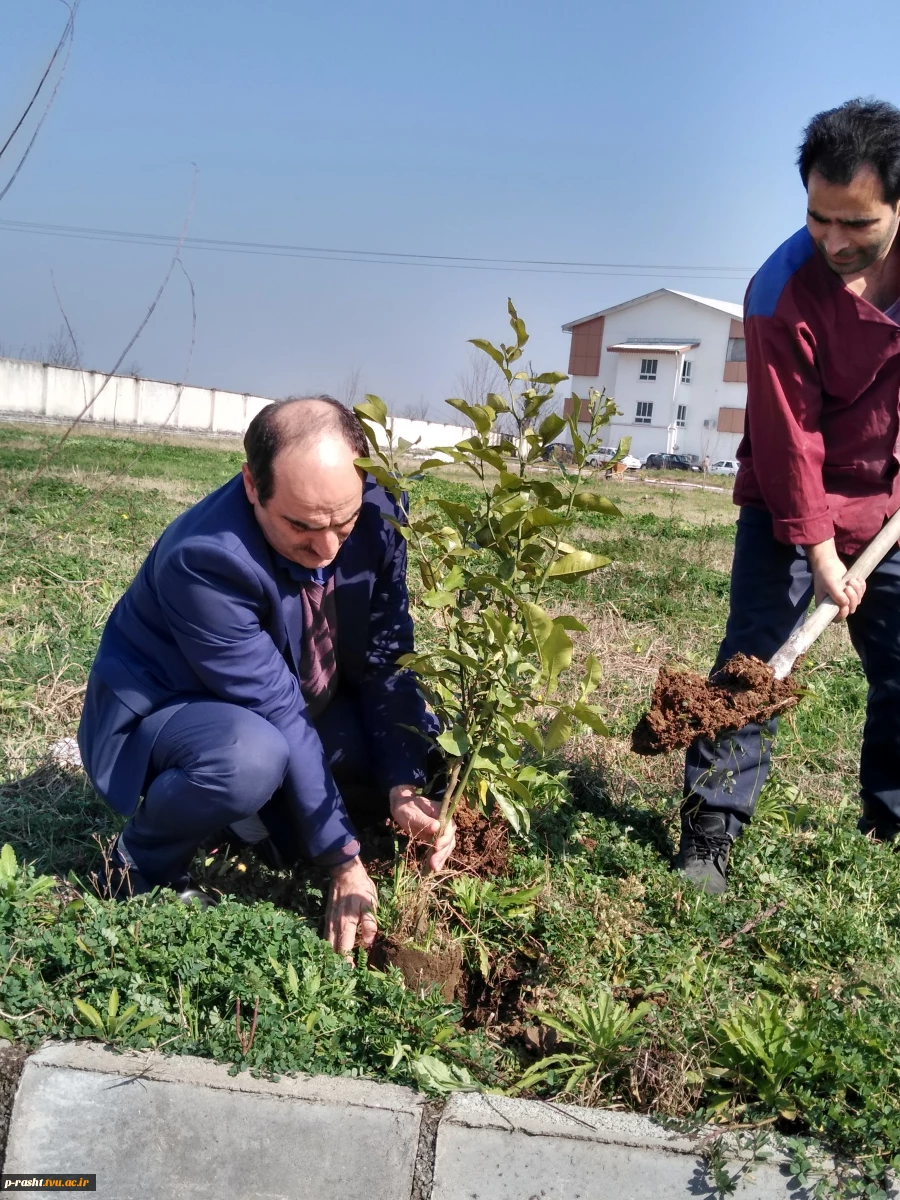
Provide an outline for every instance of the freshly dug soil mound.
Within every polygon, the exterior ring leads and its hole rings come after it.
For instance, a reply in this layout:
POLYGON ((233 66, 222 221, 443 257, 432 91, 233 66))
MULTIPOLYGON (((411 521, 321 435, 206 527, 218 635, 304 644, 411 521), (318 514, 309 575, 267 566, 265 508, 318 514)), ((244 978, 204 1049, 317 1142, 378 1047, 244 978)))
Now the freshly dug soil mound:
POLYGON ((769 666, 756 658, 737 653, 710 679, 692 672, 675 671, 665 667, 660 670, 652 697, 650 711, 639 721, 632 734, 632 750, 641 755, 657 755, 688 746, 698 735, 713 739, 728 731, 737 729, 749 723, 761 723, 798 704, 799 696, 790 679, 778 681, 769 666))
POLYGON ((451 859, 451 863, 487 876, 504 873, 508 864, 509 853, 508 826, 501 813, 494 811, 489 818, 461 803, 453 816, 457 829, 456 846, 451 859))
POLYGON ((462 947, 456 942, 427 952, 406 944, 400 944, 388 938, 378 938, 371 951, 370 958, 374 966, 381 970, 391 964, 399 969, 408 987, 416 991, 427 990, 435 984, 439 986, 446 1001, 452 1003, 462 982, 462 947))

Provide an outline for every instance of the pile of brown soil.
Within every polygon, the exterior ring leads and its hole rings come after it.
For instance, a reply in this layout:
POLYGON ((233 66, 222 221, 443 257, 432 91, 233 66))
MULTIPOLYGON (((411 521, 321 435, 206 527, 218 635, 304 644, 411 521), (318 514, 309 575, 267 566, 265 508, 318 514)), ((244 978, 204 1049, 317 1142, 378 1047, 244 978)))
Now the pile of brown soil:
POLYGON ((446 1001, 452 1002, 462 985, 463 978, 462 961, 462 948, 459 943, 451 943, 426 951, 407 944, 378 936, 370 954, 370 960, 377 969, 383 970, 388 966, 394 966, 399 969, 408 987, 417 992, 428 991, 433 985, 438 985, 446 1001))
POLYGON ((453 816, 457 829, 455 849, 451 859, 452 864, 485 876, 505 873, 509 857, 509 826, 500 812, 495 810, 489 818, 461 803, 453 816))
POLYGON ((632 734, 632 750, 641 755, 657 755, 688 746, 698 735, 712 739, 750 723, 762 723, 794 706, 800 698, 790 679, 777 681, 770 667, 757 658, 737 654, 709 679, 692 672, 676 671, 665 667, 660 670, 652 697, 650 711, 639 721, 632 734))

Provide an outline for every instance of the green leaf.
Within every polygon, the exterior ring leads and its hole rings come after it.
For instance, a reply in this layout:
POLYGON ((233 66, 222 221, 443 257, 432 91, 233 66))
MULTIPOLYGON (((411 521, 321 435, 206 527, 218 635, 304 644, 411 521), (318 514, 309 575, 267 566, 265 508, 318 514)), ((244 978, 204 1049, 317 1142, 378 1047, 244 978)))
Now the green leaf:
POLYGON ((517 343, 517 347, 521 352, 521 348, 527 343, 529 335, 527 333, 524 321, 519 317, 511 299, 508 298, 508 310, 510 317, 510 324, 516 335, 517 343))
POLYGON ((538 429, 538 433, 541 440, 544 445, 551 443, 562 431, 566 427, 567 423, 563 417, 557 414, 549 414, 541 423, 538 429))
POLYGON ((533 721, 519 721, 514 723, 513 727, 528 744, 539 753, 543 753, 543 740, 538 729, 533 721))
POLYGON ((289 990, 294 997, 299 996, 299 978, 296 970, 292 962, 289 961, 286 974, 289 990))
POLYGON ((117 1015, 119 1007, 119 995, 117 987, 113 987, 111 991, 108 1003, 108 1014, 110 1018, 114 1018, 117 1015))
POLYGON ((461 757, 470 751, 471 744, 466 731, 458 725, 441 733, 435 741, 449 754, 455 757, 461 757))
POLYGON ((538 605, 530 602, 525 602, 521 605, 531 637, 539 651, 550 634, 553 627, 553 620, 545 610, 538 605))
POLYGON ((540 651, 544 675, 547 681, 548 690, 552 692, 556 687, 559 674, 571 664, 573 653, 573 644, 564 628, 560 625, 554 622, 553 628, 541 646, 540 651))
POLYGON ((523 816, 527 820, 527 815, 520 804, 515 803, 512 798, 504 794, 496 785, 493 790, 496 803, 504 817, 514 830, 519 834, 523 829, 523 816))
POLYGON ((582 575, 608 565, 611 559, 581 550, 573 550, 552 564, 548 572, 548 577, 558 577, 582 575))
POLYGON ((91 1025, 92 1025, 102 1033, 106 1032, 104 1023, 98 1011, 91 1005, 78 998, 74 998, 74 1003, 78 1009, 91 1025))
POLYGON ((471 405, 460 399, 449 399, 445 402, 463 413, 471 420, 480 434, 484 435, 488 434, 493 426, 496 416, 495 412, 491 407, 484 405, 471 405))
POLYGON ((444 1095, 458 1091, 478 1091, 479 1086, 466 1069, 456 1065, 450 1065, 432 1055, 424 1054, 416 1057, 410 1061, 410 1069, 418 1085, 422 1090, 439 1095, 444 1095))
POLYGON ((457 525, 462 524, 472 524, 476 519, 474 514, 471 509, 467 505, 442 499, 438 499, 437 504, 457 525))
POLYGON ((555 386, 563 382, 569 378, 567 374, 560 372, 552 372, 545 372, 533 378, 533 382, 536 384, 555 386))
POLYGON ((398 488, 398 479, 387 468, 376 460, 371 458, 360 458, 355 460, 355 465, 369 474, 381 486, 389 490, 398 488))
POLYGON ((573 707, 573 712, 577 719, 601 736, 609 736, 609 730, 597 709, 578 701, 573 707))
POLYGON ((587 628, 583 623, 573 616, 567 614, 563 614, 554 618, 554 623, 565 629, 580 632, 586 632, 587 628))
POLYGON ((592 654, 590 654, 585 665, 585 672, 582 680, 581 689, 581 699, 582 701, 597 688, 602 678, 602 666, 598 659, 592 654))
POLYGON ((128 1032, 133 1033, 137 1033, 147 1028, 157 1025, 162 1019, 160 1015, 156 1015, 143 1018, 128 1032))
POLYGON ((611 500, 592 491, 585 490, 576 492, 573 503, 574 508, 584 511, 596 512, 614 516, 622 516, 622 512, 611 500))
POLYGON ((382 428, 386 428, 388 416, 386 406, 380 398, 374 395, 367 394, 365 403, 354 406, 354 413, 360 418, 371 421, 382 428))
POLYGON ((123 1029, 135 1015, 138 1007, 137 1004, 132 1004, 125 1010, 118 1019, 114 1021, 114 1027, 117 1029, 123 1029))
POLYGON ((565 524, 568 520, 565 514, 552 512, 550 509, 539 505, 529 511, 528 516, 528 523, 535 528, 551 527, 565 524))
POLYGON ((489 341, 482 339, 469 339, 470 343, 491 357, 502 369, 505 365, 505 361, 503 353, 499 350, 489 341))
POLYGON ((457 597, 455 592, 443 590, 431 590, 423 594, 422 601, 428 608, 438 608, 447 607, 457 604, 457 597))
POLYGON ((558 748, 571 738, 573 731, 573 724, 567 712, 561 710, 553 718, 544 737, 544 746, 547 751, 552 751, 558 748))
POLYGON ((466 578, 464 570, 458 564, 453 566, 447 574, 440 582, 440 586, 441 590, 450 591, 456 591, 464 587, 466 582, 466 578))
POLYGON ((9 843, 5 844, 0 852, 0 878, 6 880, 10 880, 16 877, 18 873, 18 866, 14 850, 9 843))

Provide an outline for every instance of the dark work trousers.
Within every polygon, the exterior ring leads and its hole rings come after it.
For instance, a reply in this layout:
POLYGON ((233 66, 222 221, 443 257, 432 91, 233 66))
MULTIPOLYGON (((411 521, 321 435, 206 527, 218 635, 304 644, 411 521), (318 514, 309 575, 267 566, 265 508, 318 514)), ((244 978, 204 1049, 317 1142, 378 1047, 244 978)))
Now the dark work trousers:
MULTIPOLYGON (((880 822, 900 822, 900 550, 896 546, 867 580, 867 590, 856 613, 848 618, 849 635, 862 664, 869 686, 860 764, 861 797, 865 816, 880 822)), ((781 544, 774 537, 768 513, 744 506, 739 515, 731 580, 729 619, 716 661, 717 668, 739 651, 767 661, 803 621, 812 598, 812 575, 803 548, 781 544)), ((752 723, 717 740, 697 739, 687 750, 685 769, 685 807, 724 811, 728 816, 728 832, 737 837, 751 817, 768 773, 777 720, 762 726, 752 723)))
MULTIPOLYGON (((164 884, 183 879, 200 844, 236 821, 258 813, 285 859, 295 861, 302 855, 298 836, 287 806, 279 791, 288 766, 289 750, 284 736, 262 717, 242 707, 213 699, 191 701, 174 714, 157 736, 150 762, 144 799, 122 832, 124 847, 137 869, 152 884, 164 884)), ((387 797, 379 797, 373 786, 374 771, 355 699, 340 691, 315 723, 335 779, 353 815, 382 803, 384 816, 388 815, 387 797)))

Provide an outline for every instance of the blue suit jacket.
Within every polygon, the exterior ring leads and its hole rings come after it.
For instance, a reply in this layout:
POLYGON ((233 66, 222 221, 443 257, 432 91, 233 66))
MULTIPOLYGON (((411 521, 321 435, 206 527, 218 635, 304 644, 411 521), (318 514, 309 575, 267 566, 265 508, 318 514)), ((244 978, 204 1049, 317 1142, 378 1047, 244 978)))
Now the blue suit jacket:
MULTIPOLYGON (((83 763, 98 792, 119 812, 130 816, 141 796, 154 739, 171 715, 192 698, 215 698, 249 708, 271 722, 285 737, 292 752, 283 790, 311 857, 331 856, 355 836, 302 695, 298 674, 299 630, 289 631, 269 545, 246 498, 239 475, 178 517, 167 527, 109 617, 91 673, 79 734, 83 763)), ((406 542, 383 516, 400 517, 397 506, 383 489, 367 479, 359 519, 334 560, 341 686, 357 693, 380 787, 424 782, 428 743, 416 732, 425 725, 425 709, 413 675, 396 668, 397 656, 414 648, 406 582, 406 542)))

